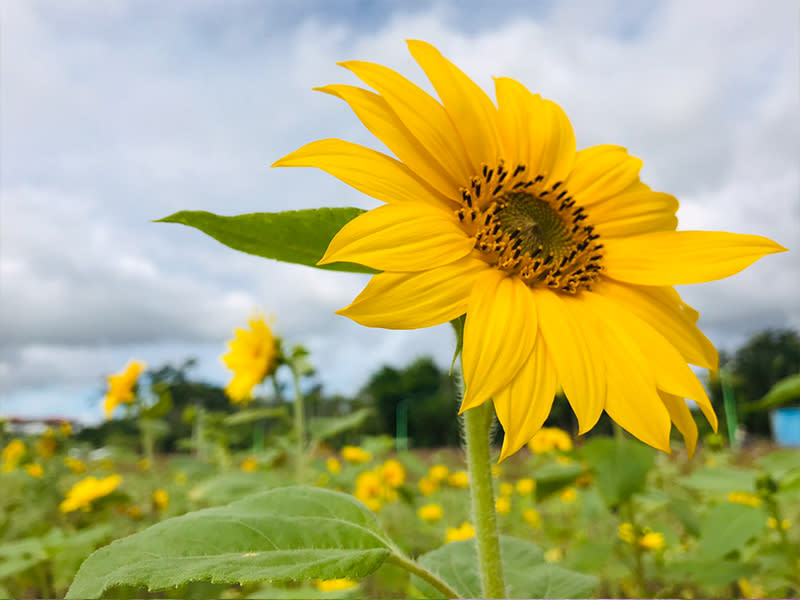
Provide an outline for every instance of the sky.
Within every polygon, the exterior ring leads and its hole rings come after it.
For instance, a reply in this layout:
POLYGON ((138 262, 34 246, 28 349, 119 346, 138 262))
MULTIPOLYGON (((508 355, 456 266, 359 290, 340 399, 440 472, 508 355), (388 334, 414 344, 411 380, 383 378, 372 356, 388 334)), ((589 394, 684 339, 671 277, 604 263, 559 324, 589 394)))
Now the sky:
POLYGON ((256 309, 272 317, 275 331, 289 343, 308 346, 321 383, 329 393, 355 393, 381 364, 401 366, 426 353, 446 367, 452 355, 453 336, 447 325, 416 331, 369 330, 333 313, 360 292, 368 277, 273 262, 233 251, 190 227, 152 222, 180 210, 205 210, 225 215, 327 206, 374 207, 378 203, 325 174, 309 169, 269 169, 273 161, 316 138, 337 137, 383 150, 342 102, 311 89, 329 83, 359 83, 335 62, 356 59, 386 64, 433 91, 406 49, 405 39, 428 40, 491 94, 492 76, 510 76, 563 107, 574 126, 579 148, 601 143, 620 144, 644 161, 643 181, 680 199, 679 229, 721 230, 766 235, 790 249, 723 281, 678 289, 701 314, 700 326, 718 348, 734 349, 762 328, 800 328, 800 31, 800 5, 795 1, 616 1, 575 2, 395 1, 118 0, 100 3, 90 0, 3 0, 0 11, 0 415, 32 416, 61 415, 96 422, 106 376, 136 357, 152 367, 198 358, 195 378, 223 385, 229 377, 219 358, 233 332, 256 309))

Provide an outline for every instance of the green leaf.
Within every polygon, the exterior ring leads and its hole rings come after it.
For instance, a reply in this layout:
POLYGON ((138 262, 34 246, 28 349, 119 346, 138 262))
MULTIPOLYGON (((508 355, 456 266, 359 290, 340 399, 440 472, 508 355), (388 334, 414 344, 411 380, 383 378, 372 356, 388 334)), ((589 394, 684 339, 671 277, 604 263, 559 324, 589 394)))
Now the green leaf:
POLYGON ((743 577, 750 577, 760 570, 756 565, 735 561, 692 557, 688 559, 677 561, 668 565, 665 570, 670 579, 683 583, 689 580, 705 586, 721 586, 730 584, 743 577))
POLYGON ((463 348, 463 337, 466 315, 462 315, 449 322, 454 330, 456 337, 456 344, 450 368, 450 375, 452 375, 457 360, 463 348))
POLYGON ((334 235, 348 222, 365 211, 351 207, 310 209, 272 213, 254 213, 235 216, 220 216, 204 211, 181 211, 155 222, 177 223, 196 228, 233 249, 266 258, 330 270, 365 273, 375 273, 376 271, 360 265, 349 263, 335 263, 317 267, 316 263, 320 260, 334 235))
POLYGON ((536 481, 536 486, 535 491, 536 501, 540 502, 552 495, 571 485, 586 470, 578 463, 569 463, 565 464, 551 463, 546 463, 533 471, 533 476, 536 481))
POLYGON ((638 442, 626 439, 594 438, 585 445, 582 450, 583 455, 594 471, 600 493, 608 506, 613 508, 628 501, 634 494, 644 490, 648 473, 654 464, 655 450, 638 442))
POLYGON ((288 418, 288 413, 284 407, 269 407, 267 408, 247 409, 238 411, 238 412, 228 416, 223 420, 223 424, 227 426, 232 426, 250 423, 264 419, 275 418, 288 418))
POLYGON ((780 407, 800 399, 800 374, 796 374, 785 378, 774 384, 768 392, 762 399, 755 403, 743 406, 741 410, 745 414, 762 410, 780 407))
POLYGON ((776 481, 780 481, 790 473, 794 471, 800 471, 800 449, 788 449, 774 450, 756 459, 755 464, 770 474, 776 481))
POLYGON ((733 551, 742 548, 748 540, 756 536, 763 531, 767 518, 766 514, 760 509, 746 505, 734 503, 722 503, 711 508, 705 516, 701 527, 700 542, 699 550, 704 558, 720 558, 733 551))
POLYGON ((720 493, 727 493, 731 491, 752 492, 755 488, 755 472, 723 467, 708 467, 696 471, 681 480, 682 485, 702 491, 720 493))
POLYGON ((279 480, 273 473, 259 471, 253 472, 233 471, 220 474, 201 482, 190 490, 189 495, 191 500, 207 505, 219 505, 226 504, 247 495, 256 493, 275 486, 279 480))
MULTIPOLYGON (((531 542, 507 536, 500 536, 500 546, 506 589, 509 598, 581 598, 590 596, 597 584, 597 578, 546 563, 541 549, 531 542)), ((475 539, 447 544, 420 557, 418 561, 422 566, 435 573, 452 587, 464 598, 480 598, 482 593, 477 568, 477 554, 475 539)), ((414 586, 430 597, 441 597, 440 593, 415 575, 412 579, 414 586)))
POLYGON ((346 416, 338 417, 320 417, 314 418, 309 421, 309 430, 311 437, 317 441, 321 441, 335 436, 341 433, 360 427, 373 412, 371 408, 362 408, 346 416))
POLYGON ((391 553, 390 544, 383 536, 375 516, 351 496, 319 488, 287 487, 268 491, 221 507, 202 510, 164 521, 133 535, 116 541, 94 552, 81 566, 67 594, 69 598, 95 598, 115 586, 146 586, 149 590, 166 589, 193 581, 238 584, 266 581, 291 581, 317 578, 328 579, 348 577, 361 578, 376 570, 391 553))

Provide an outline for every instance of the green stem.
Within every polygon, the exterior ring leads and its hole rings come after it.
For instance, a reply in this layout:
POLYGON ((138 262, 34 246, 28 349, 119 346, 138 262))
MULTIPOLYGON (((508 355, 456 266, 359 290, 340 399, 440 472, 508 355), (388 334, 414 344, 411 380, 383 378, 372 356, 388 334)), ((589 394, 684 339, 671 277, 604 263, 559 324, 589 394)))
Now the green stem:
POLYGON ((297 439, 296 458, 296 475, 298 484, 302 484, 304 480, 305 452, 305 436, 304 400, 300 387, 300 376, 293 367, 292 372, 295 393, 294 408, 294 426, 297 439))
POLYGON ((480 578, 483 598, 506 598, 500 551, 496 512, 491 473, 489 435, 493 414, 492 403, 488 401, 465 412, 464 417, 466 448, 470 485, 473 519, 476 531, 480 578))
POLYGON ((454 599, 462 597, 457 592, 435 574, 421 566, 421 565, 399 553, 394 553, 389 557, 387 562, 393 563, 411 573, 419 577, 443 594, 445 598, 450 598, 454 599))

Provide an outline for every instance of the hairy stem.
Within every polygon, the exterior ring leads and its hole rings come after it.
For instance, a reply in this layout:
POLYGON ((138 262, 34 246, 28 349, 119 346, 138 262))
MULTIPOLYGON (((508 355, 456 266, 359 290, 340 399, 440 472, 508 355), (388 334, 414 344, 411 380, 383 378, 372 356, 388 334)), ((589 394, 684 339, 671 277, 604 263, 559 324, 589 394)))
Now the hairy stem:
POLYGON ((451 599, 461 598, 457 592, 444 581, 435 574, 428 570, 418 563, 403 555, 398 553, 394 553, 388 558, 388 562, 393 563, 411 573, 418 576, 432 586, 446 598, 451 599))

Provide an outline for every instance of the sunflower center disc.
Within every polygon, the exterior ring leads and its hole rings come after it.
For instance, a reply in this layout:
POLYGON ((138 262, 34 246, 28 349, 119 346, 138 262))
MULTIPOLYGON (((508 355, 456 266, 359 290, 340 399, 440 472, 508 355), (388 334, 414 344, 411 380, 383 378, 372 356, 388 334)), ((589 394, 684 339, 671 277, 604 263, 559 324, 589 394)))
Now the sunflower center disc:
POLYGON ((522 252, 532 254, 538 250, 545 256, 552 254, 556 261, 568 255, 574 244, 568 227, 561 215, 546 201, 523 192, 508 193, 497 200, 498 209, 495 214, 502 230, 512 236, 516 231, 520 242, 519 247, 522 252))

